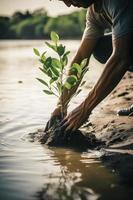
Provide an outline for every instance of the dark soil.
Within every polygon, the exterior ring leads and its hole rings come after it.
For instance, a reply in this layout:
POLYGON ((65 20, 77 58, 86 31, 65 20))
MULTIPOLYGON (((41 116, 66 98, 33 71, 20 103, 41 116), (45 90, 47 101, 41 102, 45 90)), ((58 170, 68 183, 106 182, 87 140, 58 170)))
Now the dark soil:
POLYGON ((86 135, 86 133, 79 130, 78 130, 74 132, 69 132, 65 133, 61 131, 60 127, 56 128, 52 128, 48 131, 46 132, 42 132, 42 133, 37 135, 35 138, 37 140, 42 144, 45 144, 49 146, 62 147, 68 147, 82 149, 91 149, 98 148, 98 149, 104 146, 104 142, 102 142, 98 139, 96 137, 93 133, 90 133, 86 135))

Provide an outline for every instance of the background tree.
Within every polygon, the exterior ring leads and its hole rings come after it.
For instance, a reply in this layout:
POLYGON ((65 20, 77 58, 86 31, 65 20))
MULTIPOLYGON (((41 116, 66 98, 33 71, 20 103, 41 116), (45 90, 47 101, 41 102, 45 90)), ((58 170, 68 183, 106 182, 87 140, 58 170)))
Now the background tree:
POLYGON ((7 17, 0 17, 0 39, 5 39, 9 37, 9 29, 10 19, 7 17))
POLYGON ((85 20, 86 10, 82 10, 78 12, 74 12, 70 14, 56 17, 49 17, 46 10, 44 9, 38 9, 31 13, 27 11, 23 13, 18 11, 13 14, 10 18, 8 17, 0 17, 0 39, 44 39, 48 38, 49 35, 51 31, 55 31, 60 35, 62 39, 65 38, 77 38, 81 37, 82 34, 85 26, 85 20))

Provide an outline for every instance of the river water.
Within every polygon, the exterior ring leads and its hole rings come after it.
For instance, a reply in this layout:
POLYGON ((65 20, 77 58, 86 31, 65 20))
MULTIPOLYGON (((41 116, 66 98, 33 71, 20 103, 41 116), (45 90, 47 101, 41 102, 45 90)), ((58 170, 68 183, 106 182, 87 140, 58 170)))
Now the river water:
MULTIPOLYGON (((44 49, 44 41, 1 41, 0 44, 0 200, 15 200, 54 199, 64 200, 67 199, 73 199, 77 200, 83 199, 94 200, 98 199, 103 200, 124 200, 129 199, 129 189, 125 186, 119 184, 119 177, 114 170, 106 168, 100 161, 101 152, 96 151, 78 152, 72 149, 54 148, 48 148, 36 143, 31 143, 29 133, 36 131, 39 129, 43 129, 50 115, 56 104, 56 98, 47 96, 43 93, 41 84, 37 82, 35 78, 41 75, 38 69, 39 63, 38 65, 37 59, 33 54, 33 47, 39 48, 42 52, 44 49)), ((98 77, 102 69, 102 68, 97 65, 96 61, 92 60, 91 67, 87 80, 90 80, 90 87, 98 77)), ((71 51, 70 60, 79 45, 79 41, 62 41, 71 51)), ((70 109, 75 106, 77 102, 81 101, 84 97, 87 90, 85 90, 80 97, 74 100, 70 109)), ((53 53, 48 50, 48 54, 52 55, 53 53)))

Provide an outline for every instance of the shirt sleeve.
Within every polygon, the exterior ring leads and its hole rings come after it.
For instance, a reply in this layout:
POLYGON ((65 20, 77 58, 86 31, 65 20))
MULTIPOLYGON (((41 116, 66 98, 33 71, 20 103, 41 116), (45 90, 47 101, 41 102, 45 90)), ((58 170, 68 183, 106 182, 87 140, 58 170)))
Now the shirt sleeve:
POLYGON ((117 0, 117 1, 115 0, 113 5, 112 3, 112 5, 111 12, 110 10, 112 17, 112 28, 113 38, 115 39, 125 35, 129 33, 133 32, 133 12, 132 14, 133 10, 133 0, 117 0))
POLYGON ((100 26, 100 24, 98 22, 98 17, 97 15, 93 10, 91 6, 87 11, 86 18, 86 26, 83 34, 83 38, 92 38, 96 39, 94 38, 99 38, 104 35, 104 30, 102 26, 100 26))

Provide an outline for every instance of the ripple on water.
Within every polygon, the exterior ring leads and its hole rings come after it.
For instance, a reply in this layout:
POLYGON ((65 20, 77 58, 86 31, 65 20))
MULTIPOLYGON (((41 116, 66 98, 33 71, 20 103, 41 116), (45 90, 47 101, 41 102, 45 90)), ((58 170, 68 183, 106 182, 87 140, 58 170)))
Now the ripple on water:
MULTIPOLYGON (((42 41, 5 41, 0 43, 0 58, 2 62, 0 62, 0 111, 0 161, 0 200, 23 200, 46 199, 50 198, 59 200, 59 194, 65 200, 70 198, 74 200, 76 199, 94 200, 99 199, 99 194, 101 195, 100 200, 119 200, 117 199, 125 200, 126 195, 130 193, 129 189, 123 186, 118 186, 118 176, 103 165, 100 161, 101 152, 96 151, 78 152, 71 149, 59 148, 48 148, 32 141, 32 135, 28 134, 29 133, 35 132, 40 128, 42 129, 48 119, 56 104, 56 98, 49 98, 41 92, 42 88, 34 79, 40 75, 37 68, 38 64, 33 57, 32 48, 35 47, 42 49, 42 41), (17 82, 22 80, 22 85, 17 82), (111 185, 115 185, 112 188, 111 185)), ((103 69, 94 64, 94 60, 93 61, 94 67, 91 68, 87 80, 96 80, 99 75, 98 71, 103 69)), ((65 41, 65 45, 74 52, 79 44, 79 41, 65 41)))

